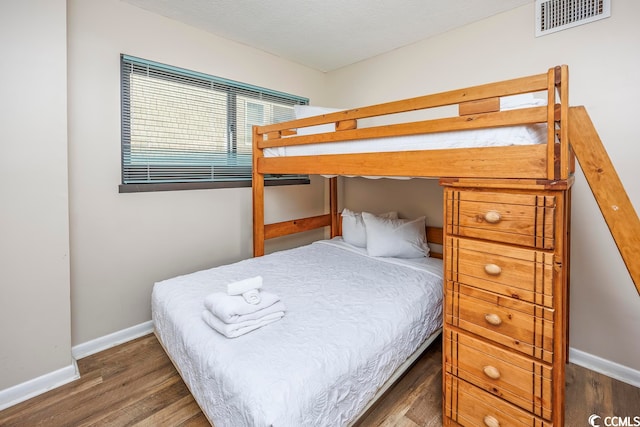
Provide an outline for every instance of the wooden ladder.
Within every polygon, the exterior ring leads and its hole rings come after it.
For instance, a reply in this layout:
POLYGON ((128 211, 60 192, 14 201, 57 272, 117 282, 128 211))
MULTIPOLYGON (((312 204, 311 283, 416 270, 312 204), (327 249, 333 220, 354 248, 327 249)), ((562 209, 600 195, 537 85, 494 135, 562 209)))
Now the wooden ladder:
POLYGON ((568 134, 570 144, 577 158, 600 209, 639 294, 640 294, 640 220, 622 184, 591 120, 585 108, 580 106, 569 108, 569 125, 568 134))

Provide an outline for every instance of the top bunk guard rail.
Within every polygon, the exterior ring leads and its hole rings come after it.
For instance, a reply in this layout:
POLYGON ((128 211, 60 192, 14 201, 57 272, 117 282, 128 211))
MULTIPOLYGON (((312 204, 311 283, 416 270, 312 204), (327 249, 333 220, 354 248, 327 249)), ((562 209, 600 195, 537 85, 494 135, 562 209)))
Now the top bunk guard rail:
POLYGON ((256 164, 260 173, 298 173, 340 175, 372 175, 395 176, 491 178, 567 179, 573 169, 567 136, 568 102, 568 66, 551 68, 547 73, 397 101, 257 127, 254 143, 258 153, 256 164), (264 157, 260 154, 265 148, 284 147, 397 136, 527 125, 536 123, 547 123, 547 146, 542 145, 436 150, 385 153, 382 157, 379 153, 286 157, 264 157), (356 120, 455 105, 459 107, 460 116, 361 128, 357 128, 356 120), (499 111, 499 99, 506 96, 538 92, 547 92, 547 106, 505 111, 499 111), (335 124, 336 131, 309 135, 296 135, 296 129, 323 124, 335 124))
POLYGON ((337 209, 337 185, 334 177, 330 182, 330 213, 317 217, 305 218, 273 224, 264 225, 264 174, 302 174, 497 179, 527 180, 533 183, 549 183, 569 179, 574 169, 573 154, 569 147, 568 128, 569 109, 568 94, 568 67, 564 65, 549 69, 546 73, 353 109, 253 128, 253 167, 254 257, 264 254, 264 240, 330 225, 332 237, 339 234, 339 215, 337 209), (527 125, 545 122, 547 130, 546 144, 428 150, 402 151, 274 157, 265 157, 264 150, 275 147, 285 147, 374 138, 527 125), (357 120, 458 105, 458 115, 441 118, 358 128, 357 120), (500 98, 524 93, 546 93, 547 105, 500 112, 500 98), (335 131, 308 135, 297 135, 298 128, 335 123, 335 131))
MULTIPOLYGON (((462 117, 456 117, 395 124, 380 126, 346 130, 303 136, 293 136, 282 138, 276 137, 271 139, 267 133, 267 139, 258 144, 259 148, 266 148, 354 140, 365 138, 414 135, 418 134, 443 132, 455 130, 469 130, 490 128, 500 126, 508 126, 539 123, 547 121, 547 107, 536 107, 502 112, 492 112, 462 117)), ((329 123, 336 122, 337 127, 346 121, 345 119, 332 120, 332 116, 339 115, 339 112, 323 115, 321 124, 326 124, 325 121, 329 119, 329 123)), ((300 121, 307 121, 311 119, 300 119, 300 121)))

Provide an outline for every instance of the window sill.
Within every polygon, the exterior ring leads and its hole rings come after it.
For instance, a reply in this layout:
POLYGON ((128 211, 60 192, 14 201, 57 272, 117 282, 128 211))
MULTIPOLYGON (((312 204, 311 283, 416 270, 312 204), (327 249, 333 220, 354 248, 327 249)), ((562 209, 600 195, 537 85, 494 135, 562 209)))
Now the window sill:
MULTIPOLYGON (((175 191, 188 190, 209 189, 234 188, 251 187, 251 181, 245 180, 240 181, 207 182, 171 183, 148 183, 126 184, 120 184, 118 189, 120 193, 155 192, 158 191, 175 191)), ((298 185, 303 185, 311 183, 309 179, 302 178, 300 179, 265 180, 265 186, 298 185)))

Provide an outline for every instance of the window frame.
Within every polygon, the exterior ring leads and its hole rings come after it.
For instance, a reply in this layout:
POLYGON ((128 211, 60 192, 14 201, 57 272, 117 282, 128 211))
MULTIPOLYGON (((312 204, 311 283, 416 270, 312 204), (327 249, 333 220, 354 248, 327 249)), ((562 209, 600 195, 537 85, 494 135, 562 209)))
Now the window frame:
MULTIPOLYGON (((264 105, 271 105, 274 109, 282 105, 309 105, 306 98, 234 81, 127 55, 120 54, 121 87, 121 182, 119 186, 119 193, 226 188, 252 187, 251 166, 216 166, 212 164, 200 166, 186 162, 166 165, 154 164, 149 160, 144 164, 137 166, 132 163, 131 158, 132 141, 131 136, 132 121, 131 104, 131 81, 127 80, 133 74, 141 74, 140 69, 146 69, 148 73, 162 73, 169 82, 174 75, 186 80, 180 82, 186 84, 191 80, 200 84, 204 82, 213 84, 211 91, 221 91, 227 93, 226 111, 227 131, 226 138, 227 156, 247 155, 245 142, 245 153, 238 151, 238 133, 242 132, 246 142, 246 129, 239 129, 248 125, 245 119, 241 125, 237 117, 240 113, 236 103, 238 96, 247 99, 252 103, 263 106, 263 119, 265 116, 264 105), (207 179, 198 178, 190 180, 184 177, 187 172, 212 170, 223 171, 224 177, 228 173, 227 168, 238 170, 237 179, 230 172, 227 179, 207 179), (166 169, 176 170, 174 178, 149 178, 145 180, 127 179, 128 174, 135 175, 136 167, 146 171, 148 177, 154 174, 165 174, 166 169), (183 177, 181 182, 178 177, 182 171, 183 177), (245 170, 249 167, 248 176, 245 170)), ((266 175, 265 186, 293 185, 310 184, 309 175, 266 175)), ((249 116, 249 111, 245 108, 244 115, 249 116)))

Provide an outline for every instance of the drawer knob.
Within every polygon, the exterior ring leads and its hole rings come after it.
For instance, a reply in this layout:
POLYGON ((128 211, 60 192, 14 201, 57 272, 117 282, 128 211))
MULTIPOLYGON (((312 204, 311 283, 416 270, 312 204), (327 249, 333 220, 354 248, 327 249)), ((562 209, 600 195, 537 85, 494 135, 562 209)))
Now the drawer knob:
POLYGON ((483 369, 484 374, 488 377, 492 379, 496 380, 500 378, 500 371, 495 367, 490 365, 486 365, 483 369))
POLYGON ((489 275, 496 276, 500 275, 501 271, 501 267, 495 264, 486 264, 484 268, 485 272, 489 275))
POLYGON ((489 415, 486 415, 483 420, 485 425, 488 427, 499 427, 500 425, 499 421, 494 417, 489 415))
POLYGON ((499 315, 491 313, 489 313, 484 316, 487 323, 488 323, 495 326, 499 326, 502 322, 502 320, 499 315))
POLYGON ((493 211, 493 210, 485 213, 484 218, 486 222, 493 224, 497 223, 501 220, 501 216, 499 212, 497 211, 493 211))

